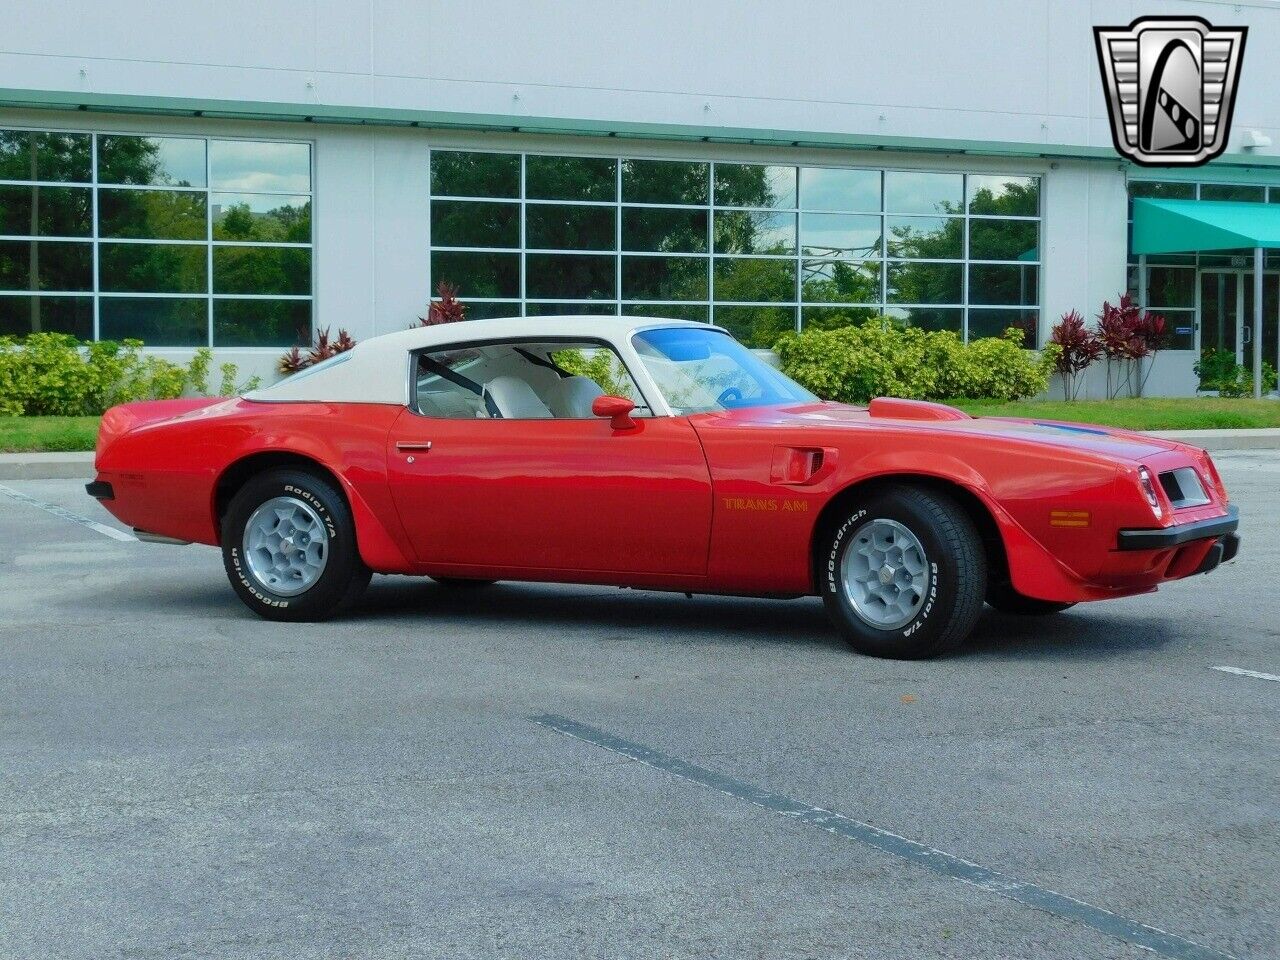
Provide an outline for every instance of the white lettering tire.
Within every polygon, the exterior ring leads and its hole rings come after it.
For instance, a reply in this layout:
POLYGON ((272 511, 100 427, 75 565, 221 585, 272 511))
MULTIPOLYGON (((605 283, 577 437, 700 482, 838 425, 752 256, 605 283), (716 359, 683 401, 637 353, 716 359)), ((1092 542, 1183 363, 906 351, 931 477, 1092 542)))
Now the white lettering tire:
POLYGON ((831 620, 854 650, 873 656, 900 659, 922 659, 936 656, 960 644, 970 634, 982 609, 986 590, 987 566, 981 538, 965 511, 945 494, 909 486, 871 491, 864 501, 852 504, 826 532, 818 548, 818 585, 831 620))
POLYGON ((351 510, 332 482, 304 469, 272 469, 250 479, 233 497, 222 520, 221 541, 225 569, 233 589, 246 606, 265 619, 280 621, 316 621, 328 619, 354 603, 366 588, 372 575, 359 556, 351 510))

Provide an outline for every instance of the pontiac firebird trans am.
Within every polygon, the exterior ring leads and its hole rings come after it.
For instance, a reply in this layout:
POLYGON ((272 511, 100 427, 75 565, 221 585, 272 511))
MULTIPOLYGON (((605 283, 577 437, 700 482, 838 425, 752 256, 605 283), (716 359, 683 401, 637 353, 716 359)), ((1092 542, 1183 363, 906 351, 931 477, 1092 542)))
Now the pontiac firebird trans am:
POLYGON ((142 402, 112 408, 103 418, 90 493, 145 540, 220 545, 230 583, 245 605, 268 620, 325 619, 355 602, 374 573, 424 575, 456 588, 509 580, 591 583, 676 591, 786 597, 820 594, 837 628, 857 651, 913 659, 937 654, 969 635, 984 603, 1013 614, 1049 614, 1083 602, 1150 592, 1163 582, 1208 572, 1238 552, 1237 513, 1208 454, 1189 445, 1111 429, 1017 419, 975 418, 945 405, 880 397, 863 407, 820 401, 718 328, 690 322, 612 317, 490 319, 379 336, 276 385, 235 398, 142 402))

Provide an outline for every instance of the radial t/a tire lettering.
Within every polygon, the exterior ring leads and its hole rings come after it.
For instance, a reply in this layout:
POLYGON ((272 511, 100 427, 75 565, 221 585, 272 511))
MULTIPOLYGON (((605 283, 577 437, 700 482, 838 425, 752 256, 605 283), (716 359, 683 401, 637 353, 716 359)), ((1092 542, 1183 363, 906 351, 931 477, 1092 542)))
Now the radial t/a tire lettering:
POLYGON ((275 469, 252 478, 234 495, 222 519, 221 542, 225 569, 233 589, 246 606, 265 619, 281 621, 315 621, 327 619, 354 603, 367 587, 372 573, 359 556, 353 519, 347 503, 331 481, 302 469, 275 469))
POLYGON ((866 655, 901 659, 920 659, 935 656, 960 644, 970 633, 981 610, 986 589, 987 565, 981 538, 965 511, 946 494, 909 486, 869 492, 866 499, 849 505, 828 529, 818 547, 818 585, 830 618, 850 645, 866 655))

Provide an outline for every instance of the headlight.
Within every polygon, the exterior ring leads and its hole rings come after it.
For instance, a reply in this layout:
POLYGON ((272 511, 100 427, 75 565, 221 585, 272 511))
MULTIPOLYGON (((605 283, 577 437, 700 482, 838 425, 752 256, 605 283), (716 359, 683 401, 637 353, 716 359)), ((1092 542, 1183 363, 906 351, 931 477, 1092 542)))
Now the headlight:
POLYGON ((1154 485, 1150 472, 1144 465, 1139 468, 1139 480, 1145 496, 1157 519, 1162 518, 1162 510, 1154 485))

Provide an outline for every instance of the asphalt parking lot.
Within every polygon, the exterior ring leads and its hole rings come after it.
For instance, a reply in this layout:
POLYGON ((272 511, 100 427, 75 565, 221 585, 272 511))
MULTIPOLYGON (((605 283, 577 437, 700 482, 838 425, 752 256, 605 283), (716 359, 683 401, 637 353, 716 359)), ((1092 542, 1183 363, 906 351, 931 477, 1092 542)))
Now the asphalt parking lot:
POLYGON ((905 664, 857 657, 836 640, 817 600, 776 602, 517 584, 465 592, 404 578, 378 578, 353 616, 321 626, 257 621, 232 595, 215 550, 122 541, 9 494, 15 492, 120 529, 73 481, 7 481, 0 500, 0 956, 17 958, 796 957, 930 958, 1126 957, 1280 957, 1280 681, 1212 669, 1220 665, 1280 676, 1280 454, 1241 452, 1216 457, 1243 515, 1240 559, 1154 596, 1083 606, 1048 621, 985 614, 969 647, 944 661, 905 664))

